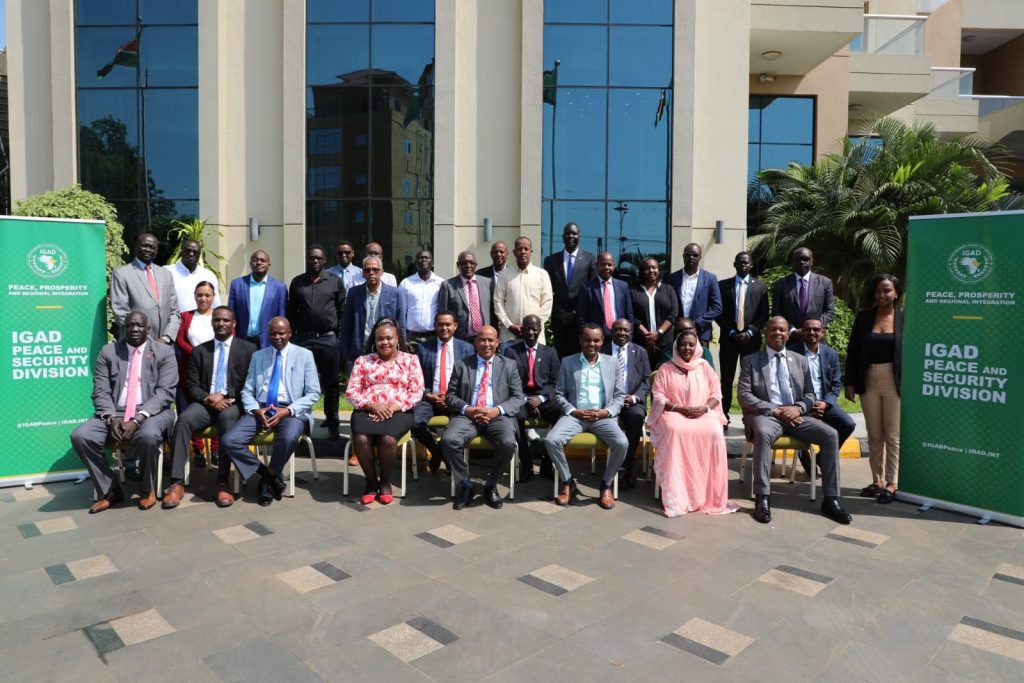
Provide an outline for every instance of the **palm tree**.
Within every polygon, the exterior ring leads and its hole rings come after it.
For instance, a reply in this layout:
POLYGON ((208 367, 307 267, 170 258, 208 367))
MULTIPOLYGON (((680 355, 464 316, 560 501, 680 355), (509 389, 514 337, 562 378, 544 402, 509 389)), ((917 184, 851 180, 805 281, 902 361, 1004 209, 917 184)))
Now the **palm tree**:
POLYGON ((913 215, 975 212, 1005 208, 1021 200, 1009 190, 1009 182, 998 166, 1005 158, 1003 150, 969 137, 950 142, 939 141, 933 124, 918 122, 910 124, 884 117, 869 125, 860 140, 845 139, 839 152, 828 155, 811 166, 792 162, 787 169, 770 169, 759 172, 757 181, 767 189, 771 198, 762 232, 749 239, 749 250, 768 265, 785 263, 794 248, 805 245, 814 251, 817 266, 834 280, 838 294, 855 309, 864 286, 879 271, 905 277, 907 221, 913 215))

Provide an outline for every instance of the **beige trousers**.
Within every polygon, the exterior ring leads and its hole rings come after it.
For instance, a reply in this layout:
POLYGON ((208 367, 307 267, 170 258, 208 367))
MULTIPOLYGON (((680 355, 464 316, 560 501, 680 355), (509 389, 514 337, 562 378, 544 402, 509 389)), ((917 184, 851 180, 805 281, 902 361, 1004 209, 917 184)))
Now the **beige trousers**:
POLYGON ((898 484, 899 447, 900 439, 900 397, 896 388, 893 371, 893 363, 870 365, 867 372, 865 393, 860 397, 867 429, 869 448, 869 462, 874 481, 898 484))

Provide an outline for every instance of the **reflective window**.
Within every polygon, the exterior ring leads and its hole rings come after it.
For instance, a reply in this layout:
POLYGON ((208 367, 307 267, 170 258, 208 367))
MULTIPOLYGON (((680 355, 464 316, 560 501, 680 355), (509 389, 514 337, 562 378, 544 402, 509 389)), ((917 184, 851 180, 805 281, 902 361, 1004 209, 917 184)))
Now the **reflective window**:
POLYGON ((389 261, 388 269, 401 276, 419 248, 432 248, 434 61, 434 2, 427 0, 307 0, 307 241, 333 244, 341 237, 353 241, 358 249, 368 241, 381 242, 389 261))
POLYGON ((79 175, 82 187, 102 195, 115 204, 130 244, 139 232, 154 231, 163 243, 160 259, 165 258, 171 247, 165 237, 174 219, 190 219, 199 215, 198 140, 198 0, 184 0, 172 3, 155 0, 75 0, 75 29, 79 175))
POLYGON ((618 256, 619 270, 627 276, 637 272, 635 267, 647 254, 665 255, 669 231, 671 180, 671 105, 673 34, 673 3, 669 0, 546 0, 544 40, 544 118, 542 248, 544 255, 560 250, 562 225, 571 221, 581 225, 581 244, 590 251, 610 251, 618 256))
POLYGON ((756 231, 763 222, 765 209, 771 198, 769 190, 755 181, 760 170, 772 168, 785 168, 794 161, 804 164, 812 164, 814 159, 815 115, 816 99, 812 97, 755 95, 750 97, 748 124, 748 230, 756 231))

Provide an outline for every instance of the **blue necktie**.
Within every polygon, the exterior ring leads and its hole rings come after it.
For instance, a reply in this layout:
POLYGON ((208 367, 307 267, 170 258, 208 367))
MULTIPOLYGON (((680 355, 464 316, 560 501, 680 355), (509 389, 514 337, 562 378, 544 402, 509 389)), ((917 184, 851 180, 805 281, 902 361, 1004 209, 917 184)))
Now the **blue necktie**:
POLYGON ((782 404, 784 406, 792 405, 794 403, 793 396, 790 386, 790 377, 786 358, 782 353, 775 354, 777 376, 782 404))
MULTIPOLYGON (((267 391, 267 405, 277 405, 278 399, 278 391, 281 378, 281 351, 275 351, 275 358, 267 391)), ((271 416, 277 411, 268 411, 267 415, 271 416)))
POLYGON ((226 357, 228 354, 227 346, 222 342, 218 342, 218 346, 220 352, 215 373, 214 388, 214 393, 224 393, 226 382, 226 357))
POLYGON ((568 258, 569 258, 567 270, 567 283, 570 284, 572 280, 574 271, 574 255, 569 253, 568 258))

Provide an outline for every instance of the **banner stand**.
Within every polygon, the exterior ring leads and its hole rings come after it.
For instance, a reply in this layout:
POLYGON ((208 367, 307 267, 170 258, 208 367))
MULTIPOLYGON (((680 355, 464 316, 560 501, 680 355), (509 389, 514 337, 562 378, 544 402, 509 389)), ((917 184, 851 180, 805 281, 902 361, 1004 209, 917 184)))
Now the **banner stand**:
POLYGON ((1024 528, 1024 518, 960 504, 908 493, 897 491, 896 496, 897 501, 922 505, 921 511, 925 512, 931 509, 941 509, 977 518, 977 524, 986 524, 993 521, 1012 526, 1024 528))

